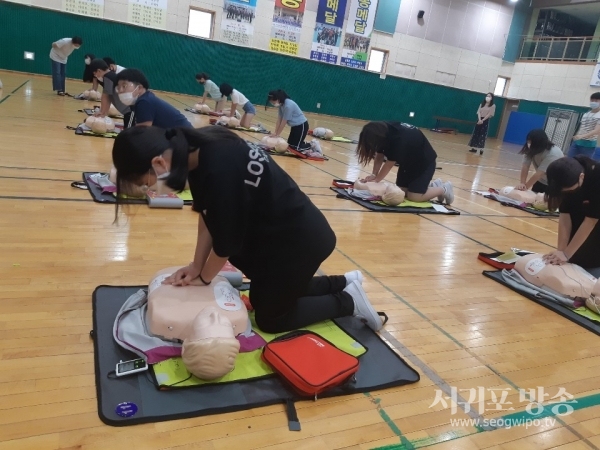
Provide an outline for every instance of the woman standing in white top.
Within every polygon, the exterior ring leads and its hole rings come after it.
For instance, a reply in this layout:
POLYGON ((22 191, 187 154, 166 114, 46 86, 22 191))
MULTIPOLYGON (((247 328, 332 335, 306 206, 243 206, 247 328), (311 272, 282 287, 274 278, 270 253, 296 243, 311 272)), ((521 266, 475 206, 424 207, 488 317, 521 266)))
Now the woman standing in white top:
POLYGON ((240 92, 235 89, 230 85, 226 83, 220 84, 220 93, 226 97, 231 97, 232 103, 230 113, 230 117, 234 117, 238 105, 241 105, 244 113, 240 122, 240 126, 244 128, 249 128, 251 124, 252 118, 256 115, 256 110, 253 104, 240 92))
POLYGON ((489 124, 489 120, 494 116, 496 107, 494 104, 494 95, 491 93, 487 93, 485 98, 479 106, 477 112, 478 121, 475 127, 471 138, 468 144, 472 149, 468 150, 472 153, 476 153, 478 148, 481 156, 482 156, 488 132, 489 124))

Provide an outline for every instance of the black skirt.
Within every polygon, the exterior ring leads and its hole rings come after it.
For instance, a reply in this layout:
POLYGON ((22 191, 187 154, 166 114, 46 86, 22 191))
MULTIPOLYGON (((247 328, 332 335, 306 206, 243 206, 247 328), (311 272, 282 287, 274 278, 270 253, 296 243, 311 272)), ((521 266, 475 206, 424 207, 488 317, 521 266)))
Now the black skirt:
POLYGON ((481 125, 477 124, 474 129, 473 133, 470 140, 468 144, 469 147, 482 149, 484 148, 488 132, 489 124, 489 119, 484 121, 481 125))

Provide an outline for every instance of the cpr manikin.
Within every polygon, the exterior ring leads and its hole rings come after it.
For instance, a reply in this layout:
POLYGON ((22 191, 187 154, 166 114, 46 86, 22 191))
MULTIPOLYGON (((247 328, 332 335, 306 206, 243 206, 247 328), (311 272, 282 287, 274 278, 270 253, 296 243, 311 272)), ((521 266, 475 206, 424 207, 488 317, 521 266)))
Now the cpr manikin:
POLYGON ((517 260, 514 268, 525 280, 534 285, 541 288, 547 288, 572 299, 580 299, 585 302, 587 307, 596 313, 600 313, 600 281, 579 266, 569 263, 561 265, 553 265, 544 263, 542 254, 531 254, 522 257, 517 260))
POLYGON ((264 146, 268 147, 266 148, 272 149, 279 153, 285 153, 287 150, 289 145, 286 140, 280 137, 264 136, 261 141, 264 146))
POLYGON ((515 187, 506 186, 499 191, 500 195, 504 196, 517 201, 528 204, 534 205, 535 208, 547 210, 548 208, 543 193, 536 193, 530 190, 526 191, 522 191, 514 188, 515 187))
POLYGON ((372 195, 380 197, 383 202, 391 206, 398 206, 405 200, 405 192, 400 188, 394 184, 386 182, 362 182, 358 179, 354 184, 354 190, 369 191, 372 195))
POLYGON ((182 354, 183 361, 190 372, 199 378, 207 380, 221 377, 233 369, 236 357, 241 345, 235 336, 242 334, 247 335, 252 331, 246 307, 240 298, 239 291, 232 287, 225 277, 216 276, 209 286, 174 286, 161 283, 181 267, 171 267, 157 272, 148 286, 148 299, 147 322, 150 333, 165 339, 183 341, 182 354))
POLYGON ((318 127, 313 130, 312 131, 312 135, 319 138, 328 139, 332 139, 334 136, 334 132, 331 130, 326 128, 320 127, 318 127))

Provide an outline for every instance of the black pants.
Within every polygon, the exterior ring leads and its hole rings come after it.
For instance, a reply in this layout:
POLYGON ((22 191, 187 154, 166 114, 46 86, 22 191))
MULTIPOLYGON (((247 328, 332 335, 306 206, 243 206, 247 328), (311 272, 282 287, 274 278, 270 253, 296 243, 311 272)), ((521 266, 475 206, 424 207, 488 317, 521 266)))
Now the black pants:
POLYGON ((250 301, 255 311, 255 317, 258 327, 266 332, 275 333, 294 330, 325 320, 352 315, 354 310, 354 301, 348 293, 343 292, 347 281, 343 275, 333 276, 314 276, 322 263, 334 250, 336 242, 336 236, 321 212, 315 208, 307 219, 311 226, 292 234, 271 237, 268 248, 253 252, 247 256, 233 256, 229 258, 231 263, 246 274, 251 279, 250 301))
POLYGON ((309 124, 307 120, 303 124, 291 127, 290 133, 287 141, 290 147, 296 150, 307 150, 311 148, 310 144, 306 143, 305 141, 309 128, 309 124))
POLYGON ((546 193, 547 189, 547 185, 544 184, 538 181, 533 185, 531 189, 533 192, 540 193, 546 193))
MULTIPOLYGON (((591 232, 586 240, 568 261, 585 269, 600 268, 600 220, 591 232)), ((581 222, 578 224, 573 222, 573 227, 569 241, 571 240, 579 228, 581 222)))

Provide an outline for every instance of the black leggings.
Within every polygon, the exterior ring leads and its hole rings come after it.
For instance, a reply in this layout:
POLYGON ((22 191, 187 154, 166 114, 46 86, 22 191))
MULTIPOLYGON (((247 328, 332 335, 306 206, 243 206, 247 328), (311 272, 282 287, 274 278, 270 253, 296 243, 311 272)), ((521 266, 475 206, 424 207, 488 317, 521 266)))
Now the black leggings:
POLYGON ((310 144, 306 143, 304 139, 306 138, 309 128, 309 124, 307 120, 303 124, 291 127, 290 133, 287 141, 289 146, 296 150, 307 150, 311 148, 310 144))
POLYGON ((547 189, 547 185, 544 184, 538 181, 533 185, 531 189, 533 192, 540 193, 546 193, 547 189))

